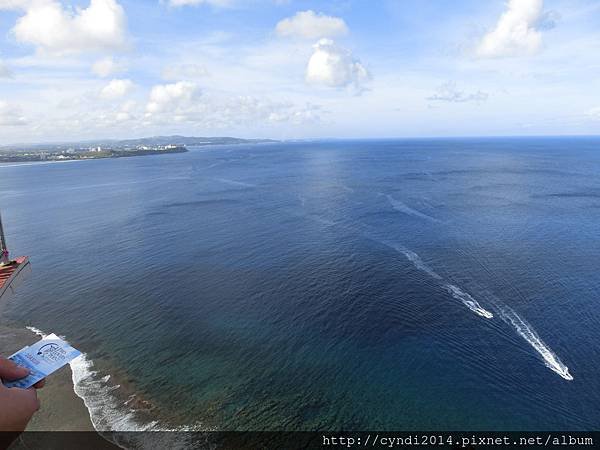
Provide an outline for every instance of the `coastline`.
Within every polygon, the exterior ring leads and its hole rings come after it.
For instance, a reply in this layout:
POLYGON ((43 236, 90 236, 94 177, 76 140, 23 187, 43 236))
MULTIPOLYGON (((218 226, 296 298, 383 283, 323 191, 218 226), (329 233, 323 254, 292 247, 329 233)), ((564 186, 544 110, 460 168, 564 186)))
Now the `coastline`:
POLYGON ((132 157, 158 155, 181 153, 187 153, 189 150, 184 146, 177 146, 172 148, 146 149, 135 150, 125 149, 110 149, 103 151, 85 151, 66 155, 64 152, 56 153, 51 153, 49 158, 41 158, 45 153, 34 154, 35 156, 16 154, 4 154, 0 153, 0 162, 5 163, 22 163, 54 161, 60 162, 73 161, 132 157))
MULTIPOLYGON (((38 396, 41 405, 39 411, 35 414, 27 427, 27 431, 95 431, 88 411, 82 399, 75 394, 72 378, 72 372, 70 366, 66 366, 51 376, 43 389, 38 390, 38 396)), ((30 330, 9 325, 4 322, 0 322, 0 354, 5 357, 40 339, 40 337, 30 330)))

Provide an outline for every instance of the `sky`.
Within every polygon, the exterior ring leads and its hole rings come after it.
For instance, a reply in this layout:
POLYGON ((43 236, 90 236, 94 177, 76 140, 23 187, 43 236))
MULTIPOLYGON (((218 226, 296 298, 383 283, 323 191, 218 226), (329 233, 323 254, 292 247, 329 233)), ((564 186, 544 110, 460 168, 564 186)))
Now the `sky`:
POLYGON ((595 135, 600 129, 600 0, 329 0, 0 0, 0 133, 3 143, 64 141, 177 134, 200 136, 231 136, 285 139, 537 135, 595 135))

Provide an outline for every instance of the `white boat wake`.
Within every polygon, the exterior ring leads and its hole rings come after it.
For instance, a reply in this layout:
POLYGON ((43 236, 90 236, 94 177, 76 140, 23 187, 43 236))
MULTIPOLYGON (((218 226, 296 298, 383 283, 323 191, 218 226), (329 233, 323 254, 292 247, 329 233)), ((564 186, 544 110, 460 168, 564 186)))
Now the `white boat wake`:
POLYGON ((423 262, 419 255, 412 251, 398 244, 392 243, 388 244, 397 251, 401 253, 418 269, 426 273, 437 280, 441 280, 443 278, 423 262))
POLYGON ((514 327, 518 334, 537 351, 544 361, 545 365, 564 379, 570 381, 574 379, 570 373, 568 368, 560 359, 541 339, 535 330, 522 318, 513 310, 507 306, 503 305, 499 307, 500 311, 500 315, 503 320, 514 327))
POLYGON ((421 212, 410 207, 404 203, 394 198, 390 195, 386 195, 386 197, 390 203, 393 209, 402 213, 430 221, 435 222, 439 222, 439 220, 435 218, 421 212))
MULTIPOLYGON (((491 299, 492 302, 499 315, 504 322, 512 326, 516 331, 541 357, 547 367, 567 381, 571 381, 574 379, 568 368, 552 350, 542 340, 530 324, 529 324, 512 309, 497 299, 491 299)), ((479 316, 489 320, 494 318, 494 314, 484 307, 472 296, 454 284, 446 283, 442 285, 454 298, 461 301, 466 307, 479 316)), ((403 254, 416 268, 428 274, 433 278, 440 281, 444 279, 426 264, 422 260, 419 255, 399 244, 387 241, 378 241, 384 244, 403 254)))
MULTIPOLYGON (((446 283, 442 286, 456 299, 459 300, 473 312, 478 315, 487 319, 491 319, 494 317, 492 313, 480 305, 472 296, 453 284, 446 283)), ((379 241, 401 253, 418 269, 426 273, 436 280, 442 281, 444 279, 431 268, 421 259, 419 255, 412 251, 397 243, 383 241, 379 241)))
POLYGON ((491 319, 494 317, 493 314, 484 308, 469 294, 463 291, 458 287, 451 284, 447 284, 444 286, 448 291, 454 298, 459 300, 472 311, 478 315, 487 319, 491 319))

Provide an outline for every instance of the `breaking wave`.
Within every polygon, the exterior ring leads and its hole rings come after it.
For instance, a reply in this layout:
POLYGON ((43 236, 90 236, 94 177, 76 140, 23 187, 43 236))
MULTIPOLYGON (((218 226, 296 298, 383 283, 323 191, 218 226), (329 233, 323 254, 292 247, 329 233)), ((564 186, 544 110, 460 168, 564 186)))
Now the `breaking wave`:
POLYGON ((98 373, 93 370, 94 363, 84 354, 71 362, 72 378, 75 392, 84 402, 89 412, 92 423, 95 429, 101 431, 143 431, 152 430, 158 422, 143 423, 137 420, 134 411, 123 408, 112 393, 121 386, 117 385, 109 386, 110 375, 98 379, 98 373))
MULTIPOLYGON (((145 424, 136 420, 134 411, 125 409, 121 407, 116 397, 111 393, 120 387, 119 385, 109 385, 110 375, 98 378, 98 373, 93 370, 94 363, 83 352, 82 355, 74 359, 70 364, 74 391, 83 401, 90 414, 90 418, 95 429, 99 431, 144 431, 152 429, 158 424, 154 422, 145 424)), ((36 328, 30 326, 25 327, 43 338, 47 334, 36 328)))
MULTIPOLYGON (((95 430, 106 439, 125 449, 135 448, 154 449, 161 449, 165 448, 182 449, 189 448, 189 436, 182 433, 127 433, 119 434, 119 432, 146 431, 207 431, 199 424, 172 428, 163 426, 157 420, 145 421, 137 416, 135 409, 127 407, 131 399, 126 402, 121 401, 114 393, 121 387, 117 384, 110 384, 110 374, 102 377, 94 369, 94 362, 83 353, 70 363, 72 375, 73 388, 76 395, 82 399, 89 413, 92 424, 95 430)), ((32 326, 28 326, 27 329, 44 338, 47 334, 32 326)))
POLYGON ((27 326, 26 329, 27 329, 35 334, 41 336, 39 337, 45 338, 47 335, 40 330, 32 326, 27 326))

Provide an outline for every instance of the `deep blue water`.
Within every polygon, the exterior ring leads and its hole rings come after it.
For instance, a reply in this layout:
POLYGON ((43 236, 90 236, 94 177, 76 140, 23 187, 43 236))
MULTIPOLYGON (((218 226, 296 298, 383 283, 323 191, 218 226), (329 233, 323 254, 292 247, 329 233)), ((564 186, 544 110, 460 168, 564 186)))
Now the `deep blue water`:
MULTIPOLYGON (((166 426, 198 425, 223 429, 446 429, 528 430, 545 429, 596 430, 600 428, 600 275, 600 139, 582 138, 540 139, 491 139, 309 142, 192 149, 186 154, 26 166, 0 165, 0 203, 10 244, 16 252, 31 255, 34 274, 1 313, 13 322, 63 334, 94 363, 94 383, 122 386, 108 394, 147 400, 129 403, 129 408, 152 407, 144 412, 166 426)), ((104 424, 115 428, 114 417, 104 424)))

